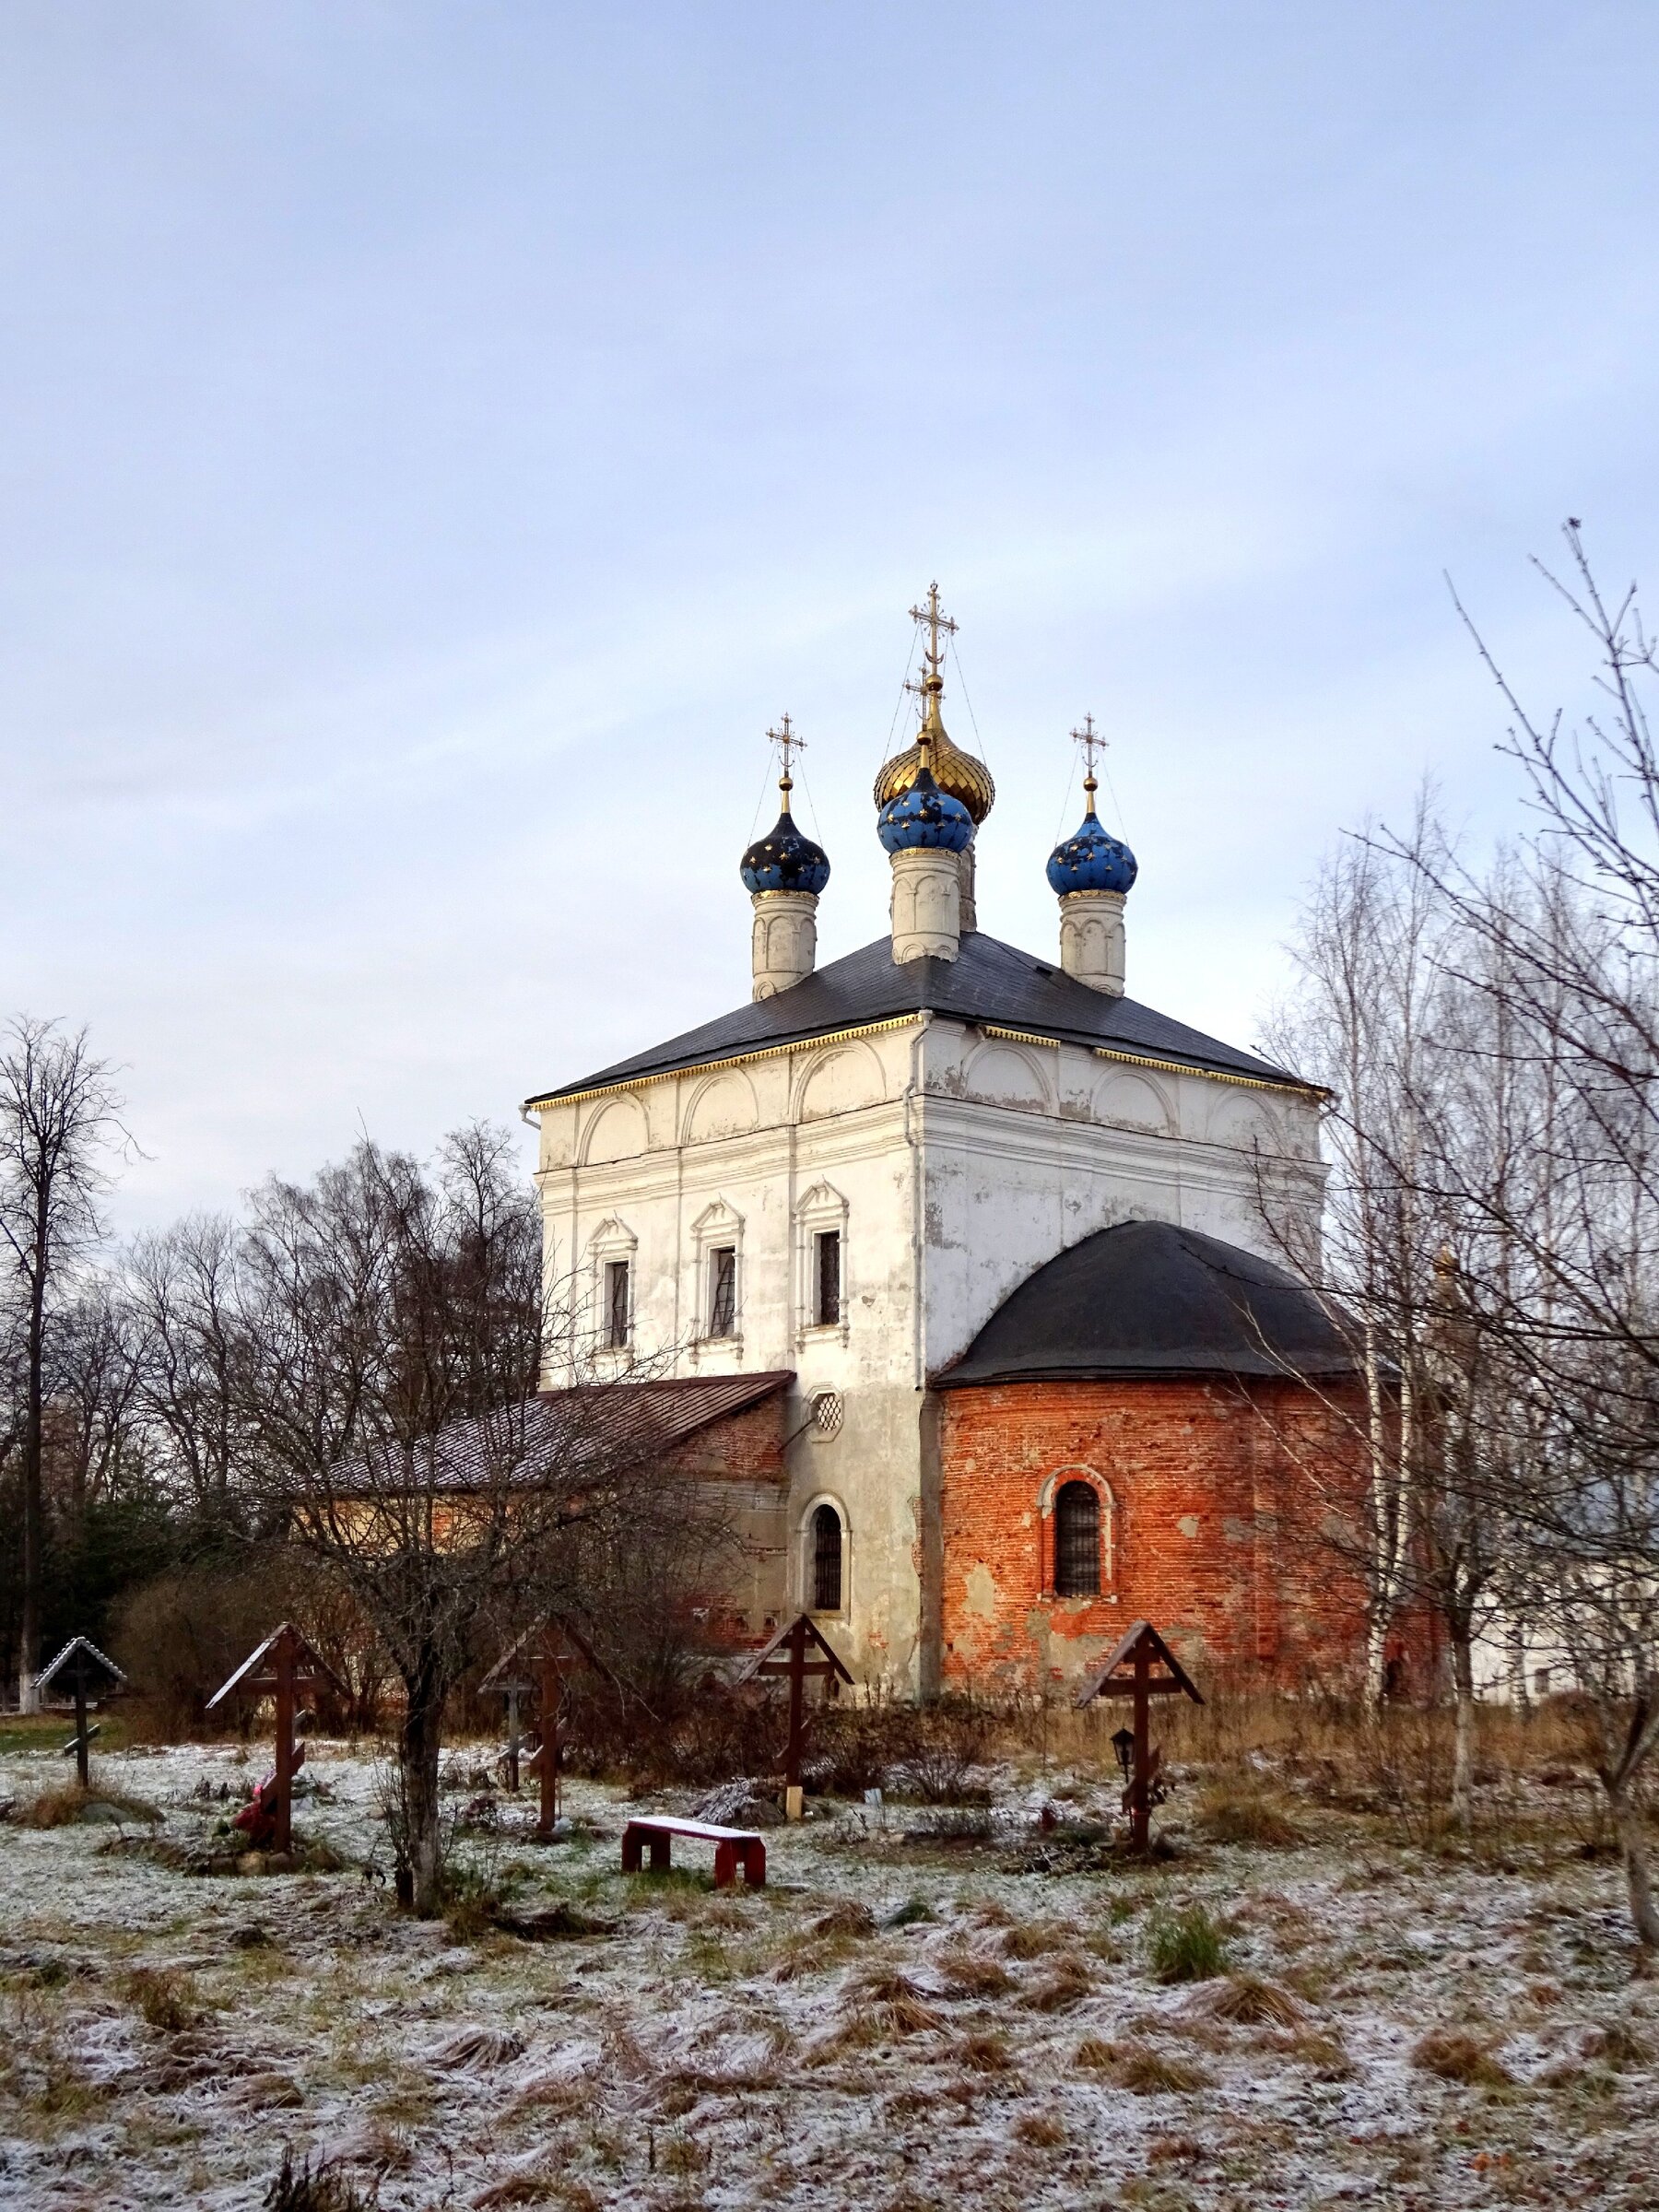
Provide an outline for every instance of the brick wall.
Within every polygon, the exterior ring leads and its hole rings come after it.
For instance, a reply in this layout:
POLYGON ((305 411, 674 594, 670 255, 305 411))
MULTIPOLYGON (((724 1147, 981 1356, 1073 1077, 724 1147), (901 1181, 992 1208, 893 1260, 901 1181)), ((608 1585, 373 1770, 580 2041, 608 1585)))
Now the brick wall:
POLYGON ((1029 1383, 942 1393, 943 1677, 947 1685, 994 1688, 1068 1682, 1106 1653, 1136 1618, 1150 1618, 1185 1659, 1232 1677, 1302 1685, 1347 1678, 1359 1660, 1364 1623, 1358 1584, 1321 1534, 1355 1481, 1354 1434, 1347 1422, 1295 1383, 1156 1381, 1029 1383), (1102 1494, 1100 1595, 1073 1598, 1053 1594, 1053 1494, 1063 1479, 1089 1479, 1102 1494))
POLYGON ((781 1390, 753 1408, 701 1429, 669 1456, 674 1469, 716 1488, 715 1507, 735 1540, 718 1558, 719 1581, 698 1594, 696 1607, 700 1637, 715 1651, 758 1645, 783 1620, 787 1588, 787 1477, 784 1456, 788 1399, 781 1390))

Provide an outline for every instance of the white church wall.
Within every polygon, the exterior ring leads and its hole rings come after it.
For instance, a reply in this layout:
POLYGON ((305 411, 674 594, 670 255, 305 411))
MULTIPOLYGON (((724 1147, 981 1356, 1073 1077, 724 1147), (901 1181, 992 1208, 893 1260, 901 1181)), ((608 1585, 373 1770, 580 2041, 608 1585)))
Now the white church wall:
POLYGON ((640 1371, 796 1371, 787 1419, 791 1479, 782 1603, 793 1611, 807 1605, 806 1521, 815 1502, 832 1492, 846 1524, 846 1606, 828 1626, 865 1681, 913 1689, 922 1668, 921 1523, 925 1374, 959 1353, 1017 1285, 1058 1252, 1125 1218, 1176 1220, 1273 1255, 1257 1207, 1257 1141, 1300 1158, 1317 1154, 1315 1116, 1296 1099, 1103 1060, 1088 1051, 991 1036, 955 1021, 920 1019, 896 1028, 646 1083, 627 1093, 543 1110, 540 1176, 550 1288, 570 1278, 599 1305, 603 1257, 626 1253, 633 1269, 633 1359, 640 1371), (825 1326, 813 1318, 813 1236, 833 1227, 841 1234, 841 1313, 825 1326), (709 1253, 718 1241, 738 1251, 735 1330, 726 1338, 709 1335, 709 1253), (843 1418, 833 1438, 808 1425, 815 1397, 838 1394, 843 1418))
POLYGON ((926 1363, 930 1371, 959 1356, 1016 1287, 1050 1258, 1099 1230, 1128 1218, 1169 1219, 1276 1257, 1276 1242, 1260 1213, 1257 1143, 1303 1158, 1317 1156, 1316 1118, 1289 1094, 1274 1094, 1277 1118, 1256 1102, 1267 1096, 1188 1072, 1142 1071, 1072 1046, 1021 1045, 938 1020, 927 1032, 924 1100, 926 1363))

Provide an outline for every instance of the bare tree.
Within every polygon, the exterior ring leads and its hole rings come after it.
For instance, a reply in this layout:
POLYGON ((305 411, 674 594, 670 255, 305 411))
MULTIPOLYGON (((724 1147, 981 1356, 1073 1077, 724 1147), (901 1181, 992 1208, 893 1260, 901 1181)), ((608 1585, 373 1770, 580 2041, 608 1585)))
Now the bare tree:
POLYGON ((1575 522, 1568 524, 1569 573, 1546 579, 1595 644, 1602 704, 1577 727, 1534 721, 1481 643, 1512 716, 1507 749, 1524 775, 1534 825, 1516 851, 1479 876, 1417 835, 1394 839, 1393 850, 1448 917, 1438 964, 1471 1018, 1463 1056, 1482 1096, 1503 1100, 1500 1115, 1465 1117, 1466 1141, 1439 1150, 1439 1201, 1458 1226, 1458 1321, 1503 1380, 1480 1417, 1508 1511, 1505 1571, 1533 1619, 1567 1660, 1595 1719, 1599 1771, 1623 1852, 1633 1921, 1642 1945, 1659 1947, 1659 1931, 1638 1809, 1643 1767, 1659 1743, 1659 769, 1644 695, 1659 670, 1632 589, 1612 603, 1598 590, 1575 522))
POLYGON ((78 1269, 105 1234, 97 1202, 108 1185, 112 1154, 125 1140, 111 1066, 90 1054, 85 1031, 66 1033, 54 1024, 19 1016, 0 1039, 0 1238, 10 1263, 20 1399, 17 1451, 19 1465, 22 1576, 18 1680, 20 1710, 36 1710, 34 1677, 40 1662, 44 1554, 42 1456, 50 1332, 58 1310, 74 1293, 78 1269))
POLYGON ((157 1432, 175 1487, 203 1528, 228 1530, 236 1512, 235 1477, 238 1456, 241 1243, 235 1225, 224 1217, 195 1215, 161 1235, 142 1238, 128 1254, 122 1293, 136 1322, 140 1342, 135 1378, 145 1416, 157 1432))
POLYGON ((1541 1444, 1505 1338, 1488 1327, 1482 1288, 1488 1277, 1513 1277, 1517 1253, 1500 1223, 1539 1199, 1537 1159, 1529 1140, 1552 1094, 1549 1067, 1521 1060, 1484 981, 1487 956, 1437 886, 1449 853, 1425 791, 1406 840, 1385 844, 1370 831, 1346 841, 1314 884, 1293 949, 1299 989, 1277 1023, 1276 1049, 1330 1088, 1324 1127, 1332 1168, 1322 1220, 1288 1207, 1265 1171, 1257 1177, 1262 1208, 1286 1256, 1323 1297, 1333 1329, 1351 1346, 1363 1406, 1317 1376, 1298 1377, 1351 1432, 1353 1459, 1366 1471, 1357 1498, 1332 1497, 1316 1540, 1357 1574, 1367 1599, 1368 1707, 1382 1693, 1387 1640, 1405 1619, 1438 1623, 1450 1664, 1455 1719, 1451 1807, 1461 1824, 1470 1819, 1475 1747, 1475 1653, 1481 1638, 1515 1609, 1517 1506, 1541 1444))
POLYGON ((257 1192, 239 1260, 234 1352, 238 1484, 252 1511, 324 1570, 387 1654, 404 1690, 397 1793, 417 1910, 435 1910, 441 1888, 439 1762, 446 1698, 496 1638, 551 1605, 580 1607, 614 1579, 619 1552, 650 1552, 699 1510, 660 1465, 660 1432, 651 1392, 595 1381, 537 1395, 544 1335, 556 1328, 573 1345, 582 1324, 573 1310, 547 1310, 537 1216, 502 1133, 475 1127, 447 1140, 429 1178, 415 1161, 366 1141, 306 1187, 273 1180, 257 1192))

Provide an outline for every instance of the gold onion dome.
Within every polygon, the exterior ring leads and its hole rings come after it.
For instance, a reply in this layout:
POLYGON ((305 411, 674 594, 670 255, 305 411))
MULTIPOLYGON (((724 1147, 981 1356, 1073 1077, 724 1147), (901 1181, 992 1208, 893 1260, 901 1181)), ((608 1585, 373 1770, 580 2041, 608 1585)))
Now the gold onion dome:
MULTIPOLYGON (((990 771, 982 761, 958 747, 946 733, 939 712, 939 694, 943 687, 936 675, 924 678, 924 726, 928 735, 931 771, 937 787, 964 805, 977 828, 986 818, 995 801, 995 786, 990 771)), ((920 742, 889 759, 881 769, 873 790, 877 809, 912 789, 923 766, 923 749, 920 742)))

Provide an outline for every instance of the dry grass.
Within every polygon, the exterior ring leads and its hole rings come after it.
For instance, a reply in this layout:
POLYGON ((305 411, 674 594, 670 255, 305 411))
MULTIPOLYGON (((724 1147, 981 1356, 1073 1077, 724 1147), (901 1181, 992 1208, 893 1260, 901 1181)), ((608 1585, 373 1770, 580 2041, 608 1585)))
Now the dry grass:
POLYGON ((1069 1948, 1072 1939, 1071 1932, 1053 1924, 1016 1924, 1008 1928, 1001 1947, 1005 1956, 1017 1960, 1030 1960, 1049 1953, 1069 1948))
POLYGON ((1029 2146, 1042 2148, 1058 2148, 1067 2141, 1067 2131, 1061 2118, 1053 2112, 1032 2112, 1021 2116, 1016 2123, 1014 2132, 1017 2138, 1029 2146))
POLYGON ((1048 2013, 1065 2010, 1086 1999, 1092 1992, 1092 1979, 1088 1967, 1076 1953, 1066 1952, 1053 1959, 1044 1976, 1026 1992, 1020 2002, 1029 2009, 1048 2013))
POLYGON ((1006 2072, 1011 2067, 1012 2059, 1007 2039, 1000 2033, 978 2033, 967 2037, 957 2048, 955 2055, 959 2063, 971 2072, 988 2075, 1006 2072))
POLYGON ((432 2054, 434 2063, 444 2068, 487 2069, 498 2066, 522 2055, 525 2047, 521 2038, 510 2031, 475 2026, 463 2030, 432 2054))
POLYGON ((1498 2087, 1512 2083, 1513 2076, 1495 2058, 1490 2043, 1465 2031, 1435 2029, 1420 2039, 1411 2051, 1412 2065, 1419 2070, 1447 2081, 1472 2086, 1498 2087))
POLYGON ((1352 2079, 1356 2070, 1347 2049, 1339 2036, 1324 2030, 1309 2028, 1300 2030, 1280 2039, 1276 2047, 1295 2063, 1304 2066, 1320 2081, 1337 2082, 1352 2079))
POLYGON ((997 1959, 967 1947, 952 1948, 943 1951, 936 1960, 937 1970, 952 1994, 962 1997, 989 1998, 1006 1994, 1017 1987, 1014 1979, 997 1959))
POLYGON ((91 1805, 107 1806, 127 1821, 151 1826, 161 1824, 164 1817, 159 1808, 142 1799, 96 1784, 86 1791, 76 1783, 41 1790, 18 1806, 10 1816, 17 1825, 36 1830, 49 1830, 79 1823, 91 1805))
POLYGON ((1624 2022, 1615 2022, 1594 2031, 1586 2039, 1585 2054, 1616 2073, 1645 2070, 1653 2064, 1653 2053, 1650 2046, 1624 2022))
POLYGON ((1209 1984, 1188 2001, 1188 2012, 1195 2017, 1233 2025, 1294 2028, 1305 2018, 1304 2007, 1290 1993, 1256 1976, 1241 1973, 1209 1984))
POLYGON ((1201 1797, 1195 1821, 1200 1833, 1213 1842, 1274 1848, 1288 1848, 1305 1841, 1302 1830, 1260 1789, 1223 1783, 1209 1787, 1201 1797))
POLYGON ((868 1907, 858 1901, 848 1900, 837 1903, 812 1922, 809 1930, 811 1936, 821 1939, 838 1937, 866 1938, 876 1936, 877 1926, 875 1916, 868 1907))
POLYGON ((469 2202, 481 2212, 490 2208, 547 2202, 554 2195, 558 2185, 556 2177, 539 2169, 531 2169, 506 2176, 473 2195, 469 2202))
POLYGON ((918 1986, 900 1971, 888 1968, 874 1968, 852 1981, 841 1995, 841 2007, 851 2021, 872 2019, 892 2034, 900 2036, 935 2030, 943 2025, 939 2014, 925 2002, 918 1986))
POLYGON ((1112 2041, 1089 2036, 1079 2044, 1074 2062, 1077 2066, 1105 2075, 1114 2085, 1138 2095, 1191 2092, 1209 2085, 1211 2077, 1201 2068, 1134 2038, 1112 2041))

